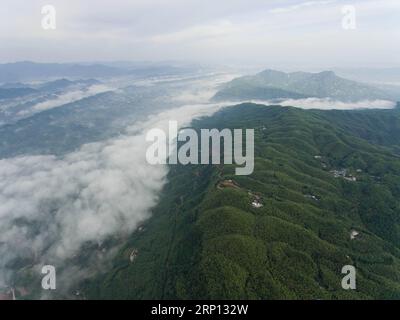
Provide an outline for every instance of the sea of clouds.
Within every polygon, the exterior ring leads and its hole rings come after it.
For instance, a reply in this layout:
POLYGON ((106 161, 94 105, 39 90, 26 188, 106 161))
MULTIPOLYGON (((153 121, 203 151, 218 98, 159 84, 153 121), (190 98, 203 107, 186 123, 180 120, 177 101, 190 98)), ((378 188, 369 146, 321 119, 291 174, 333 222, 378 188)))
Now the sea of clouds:
MULTIPOLYGON (((42 265, 50 264, 63 269, 63 274, 58 275, 58 279, 64 279, 63 284, 67 291, 74 281, 93 274, 96 263, 84 270, 78 270, 75 265, 64 265, 71 259, 88 243, 100 243, 114 235, 124 236, 132 232, 145 220, 150 217, 152 207, 156 205, 168 172, 167 166, 161 165, 154 166, 147 163, 145 156, 149 143, 145 140, 146 131, 157 127, 168 132, 169 120, 176 120, 180 126, 187 126, 194 118, 210 115, 227 104, 200 104, 186 105, 151 116, 148 120, 128 127, 123 135, 103 142, 86 144, 76 151, 60 157, 50 155, 42 156, 26 156, 0 160, 0 287, 9 285, 16 270, 13 263, 19 259, 32 259, 33 269, 39 271, 42 265)), ((114 248, 107 248, 107 253, 114 254, 114 248)), ((94 255, 91 260, 96 260, 94 255)))
POLYGON ((55 108, 60 107, 66 104, 71 103, 102 93, 113 91, 117 90, 107 85, 99 84, 97 85, 93 85, 87 88, 83 89, 79 89, 68 91, 64 93, 58 95, 52 99, 48 99, 42 102, 38 103, 27 109, 19 112, 16 116, 27 116, 39 112, 55 108))
POLYGON ((251 100, 251 102, 262 104, 271 105, 291 106, 303 109, 333 110, 351 110, 374 109, 391 109, 395 107, 396 103, 392 101, 384 100, 369 100, 353 102, 346 102, 335 100, 328 98, 308 98, 304 99, 288 99, 280 101, 276 101, 270 100, 266 101, 262 100, 251 100))

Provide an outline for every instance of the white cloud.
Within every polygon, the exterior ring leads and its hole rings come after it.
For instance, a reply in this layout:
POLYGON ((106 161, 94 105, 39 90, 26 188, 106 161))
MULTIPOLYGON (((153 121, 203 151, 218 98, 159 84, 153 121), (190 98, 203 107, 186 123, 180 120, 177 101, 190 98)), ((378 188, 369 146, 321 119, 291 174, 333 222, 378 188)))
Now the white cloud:
POLYGON ((161 34, 151 37, 151 41, 158 43, 185 42, 190 41, 195 41, 202 40, 210 38, 217 38, 226 36, 238 31, 234 26, 229 20, 224 20, 218 22, 214 24, 202 25, 194 26, 186 29, 171 33, 165 34, 161 34))
POLYGON ((252 100, 252 102, 257 103, 271 105, 271 104, 285 106, 290 106, 305 109, 335 110, 346 110, 369 109, 392 109, 397 105, 394 102, 385 100, 375 100, 369 101, 369 100, 354 102, 345 102, 334 100, 327 98, 322 99, 318 98, 308 98, 306 99, 290 99, 278 102, 270 101, 252 100))
POLYGON ((104 85, 93 85, 88 88, 84 90, 77 90, 71 91, 61 94, 54 99, 50 99, 40 103, 36 104, 28 109, 22 111, 17 114, 19 116, 24 116, 38 112, 54 108, 59 107, 66 104, 78 101, 82 99, 102 93, 111 91, 116 90, 104 85))
MULTIPOLYGON (((10 263, 19 258, 31 258, 34 265, 53 264, 63 269, 60 279, 67 279, 70 285, 77 278, 87 276, 99 263, 92 263, 88 269, 77 269, 77 265, 65 262, 75 256, 86 242, 100 243, 112 235, 126 236, 150 216, 151 208, 156 204, 160 192, 166 180, 167 166, 153 166, 146 163, 145 155, 148 144, 145 139, 147 129, 158 127, 167 130, 169 120, 176 120, 182 126, 188 125, 193 118, 213 113, 224 104, 205 104, 203 105, 189 105, 164 112, 142 123, 129 127, 123 136, 103 142, 84 145, 78 150, 62 157, 50 156, 27 156, 0 160, 0 286, 6 284, 15 271, 10 263)), ((99 254, 102 256, 114 253, 114 248, 107 248, 107 253, 97 252, 89 252, 90 259, 98 259, 99 254)), ((66 284, 61 281, 59 289, 64 290, 66 284)))
POLYGON ((336 0, 327 0, 323 1, 310 1, 299 3, 300 4, 291 5, 284 7, 280 7, 272 9, 268 12, 273 13, 285 13, 299 10, 314 6, 331 4, 337 2, 336 0))

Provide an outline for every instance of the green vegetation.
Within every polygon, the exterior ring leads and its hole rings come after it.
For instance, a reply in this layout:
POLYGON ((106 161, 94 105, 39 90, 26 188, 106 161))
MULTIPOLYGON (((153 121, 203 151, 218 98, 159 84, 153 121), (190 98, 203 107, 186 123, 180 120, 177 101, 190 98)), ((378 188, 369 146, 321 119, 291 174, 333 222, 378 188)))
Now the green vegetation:
POLYGON ((264 100, 273 99, 292 98, 296 99, 309 97, 328 98, 337 99, 341 101, 360 101, 380 99, 387 99, 396 101, 398 97, 398 93, 392 92, 361 83, 345 79, 338 76, 333 71, 325 71, 317 73, 297 72, 288 73, 272 70, 265 70, 254 75, 236 78, 224 85, 214 98, 216 100, 242 100, 255 99, 264 100))
POLYGON ((324 111, 243 104, 222 111, 211 117, 196 121, 194 128, 255 128, 255 172, 249 176, 235 176, 233 165, 207 166, 171 166, 169 181, 151 218, 140 231, 135 232, 114 260, 112 270, 81 286, 86 298, 117 299, 377 299, 400 299, 400 108, 382 111, 324 111), (357 290, 346 291, 341 288, 342 267, 349 264, 357 268, 357 290), (129 259, 129 255, 136 248, 139 253, 133 263, 129 259), (251 204, 255 199, 264 206, 257 208, 251 204), (343 173, 336 178, 335 172, 343 173))

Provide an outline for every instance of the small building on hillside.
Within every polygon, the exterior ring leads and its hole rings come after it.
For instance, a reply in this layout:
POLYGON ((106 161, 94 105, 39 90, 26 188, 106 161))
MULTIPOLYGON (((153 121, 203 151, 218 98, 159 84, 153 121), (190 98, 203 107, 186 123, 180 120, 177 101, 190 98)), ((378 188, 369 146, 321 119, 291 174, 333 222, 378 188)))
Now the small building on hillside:
POLYGON ((350 235, 350 239, 352 240, 356 239, 359 235, 360 233, 357 231, 353 229, 352 231, 351 229, 350 235))
POLYGON ((139 252, 137 249, 133 249, 130 255, 129 259, 132 264, 137 257, 139 252))
POLYGON ((251 202, 252 207, 256 208, 260 208, 264 206, 263 205, 259 200, 256 199, 252 201, 252 204, 251 202))

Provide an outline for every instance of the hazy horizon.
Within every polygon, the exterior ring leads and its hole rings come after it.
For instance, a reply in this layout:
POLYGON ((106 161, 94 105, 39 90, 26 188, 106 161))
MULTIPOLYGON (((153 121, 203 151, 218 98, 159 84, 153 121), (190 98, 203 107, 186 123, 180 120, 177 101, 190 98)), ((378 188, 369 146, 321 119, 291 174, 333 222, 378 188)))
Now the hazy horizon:
POLYGON ((27 61, 60 63, 129 61, 189 61, 193 63, 236 66, 267 67, 273 69, 299 69, 315 70, 335 68, 363 68, 400 67, 400 47, 399 43, 400 29, 396 21, 400 11, 400 2, 392 0, 374 1, 370 0, 358 1, 329 0, 311 1, 286 0, 282 1, 268 1, 254 0, 250 3, 242 0, 224 0, 214 4, 208 1, 157 0, 147 1, 139 0, 135 1, 115 0, 112 6, 106 1, 67 1, 54 0, 49 3, 39 0, 27 2, 18 1, 6 1, 7 9, 3 11, 0 21, 0 41, 3 49, 0 53, 0 63, 27 61), (56 10, 56 30, 43 30, 41 23, 44 15, 41 11, 43 5, 52 5, 56 10), (344 29, 342 23, 344 18, 343 7, 351 5, 355 10, 355 28, 344 29))

